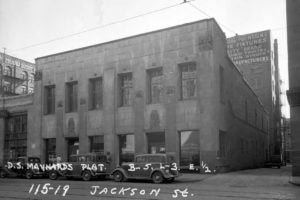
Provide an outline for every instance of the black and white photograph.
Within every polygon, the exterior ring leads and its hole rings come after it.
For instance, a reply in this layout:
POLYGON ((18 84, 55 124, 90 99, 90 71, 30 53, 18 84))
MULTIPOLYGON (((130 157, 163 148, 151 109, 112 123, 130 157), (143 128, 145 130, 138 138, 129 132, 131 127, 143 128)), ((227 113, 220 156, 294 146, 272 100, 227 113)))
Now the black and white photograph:
POLYGON ((300 200, 300 0, 79 0, 0 0, 0 200, 128 200, 300 200))

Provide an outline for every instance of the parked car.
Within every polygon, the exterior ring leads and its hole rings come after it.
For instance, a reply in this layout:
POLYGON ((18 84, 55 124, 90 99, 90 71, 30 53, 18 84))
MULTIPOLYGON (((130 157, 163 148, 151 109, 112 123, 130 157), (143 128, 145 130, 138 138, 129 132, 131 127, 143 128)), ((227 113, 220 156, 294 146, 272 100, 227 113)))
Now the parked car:
POLYGON ((0 177, 25 177, 28 179, 39 176, 43 176, 46 174, 45 173, 40 167, 40 162, 41 164, 40 158, 36 157, 17 157, 19 158, 9 160, 6 165, 1 166, 0 171, 0 177), (35 167, 28 167, 29 165, 32 166, 37 166, 35 167))
POLYGON ((140 155, 135 155, 134 162, 128 163, 124 163, 116 168, 112 173, 113 178, 117 182, 124 181, 128 179, 138 179, 151 180, 155 183, 162 183, 163 181, 172 182, 175 178, 179 176, 179 167, 175 160, 174 155, 168 154, 142 154, 140 155))
POLYGON ((110 174, 110 162, 107 157, 107 156, 101 153, 87 153, 89 154, 74 155, 70 156, 70 161, 68 162, 60 163, 56 163, 57 167, 59 165, 67 166, 63 170, 58 168, 49 171, 49 178, 53 180, 57 179, 60 176, 70 178, 81 178, 85 181, 88 181, 92 179, 90 178, 97 177, 105 177, 105 176, 110 174))

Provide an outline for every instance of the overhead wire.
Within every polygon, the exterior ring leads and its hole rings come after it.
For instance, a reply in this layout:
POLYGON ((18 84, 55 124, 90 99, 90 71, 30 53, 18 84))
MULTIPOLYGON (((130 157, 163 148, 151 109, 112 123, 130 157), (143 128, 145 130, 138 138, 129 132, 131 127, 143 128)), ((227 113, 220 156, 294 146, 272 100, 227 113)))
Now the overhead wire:
POLYGON ((75 36, 84 33, 100 29, 117 24, 123 23, 127 21, 131 20, 148 15, 159 12, 176 7, 183 4, 189 2, 187 1, 188 2, 183 2, 175 4, 169 6, 154 10, 141 14, 126 18, 119 20, 106 24, 102 25, 87 29, 82 31, 59 37, 46 41, 30 45, 16 49, 14 49, 6 52, 8 52, 9 53, 19 51, 26 49, 35 47, 54 42, 60 40, 75 36))

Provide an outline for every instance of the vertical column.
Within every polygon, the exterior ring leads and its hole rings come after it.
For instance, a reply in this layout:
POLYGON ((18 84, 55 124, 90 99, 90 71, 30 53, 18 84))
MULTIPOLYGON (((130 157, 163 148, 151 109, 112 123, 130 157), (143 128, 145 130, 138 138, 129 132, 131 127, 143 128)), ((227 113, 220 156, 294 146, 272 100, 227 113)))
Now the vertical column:
POLYGON ((79 100, 78 120, 78 126, 79 144, 79 152, 82 153, 88 153, 90 150, 90 144, 89 139, 87 133, 87 122, 88 102, 88 89, 87 91, 88 85, 88 78, 84 75, 83 71, 81 74, 82 74, 79 78, 78 92, 79 100))
POLYGON ((58 104, 56 111, 56 155, 62 158, 63 162, 67 160, 67 144, 66 140, 64 136, 64 108, 61 101, 59 101, 58 104))
POLYGON ((133 91, 133 96, 134 102, 133 100, 134 120, 134 124, 135 146, 135 153, 146 153, 147 149, 145 142, 144 120, 145 98, 146 95, 144 91, 145 91, 146 86, 145 85, 146 81, 145 80, 145 71, 144 67, 142 67, 144 63, 139 60, 133 64, 133 81, 134 85, 133 87, 134 93, 133 91))
POLYGON ((56 119, 56 155, 61 157, 63 161, 67 161, 67 152, 68 154, 67 143, 64 134, 64 121, 65 105, 64 107, 65 101, 65 81, 64 83, 65 78, 65 74, 57 72, 55 75, 56 77, 56 92, 55 96, 56 102, 56 109, 55 107, 56 113, 55 111, 56 119))
POLYGON ((118 149, 115 123, 116 119, 116 77, 114 67, 110 67, 112 68, 108 68, 104 69, 103 76, 103 110, 103 120, 104 134, 105 132, 104 139, 104 149, 106 152, 110 152, 110 154, 112 158, 112 166, 115 166, 118 161, 119 157, 118 153, 118 149))
POLYGON ((176 94, 178 83, 179 85, 178 80, 179 80, 177 71, 178 67, 176 62, 175 64, 174 61, 176 57, 176 55, 172 53, 170 53, 164 56, 166 56, 166 62, 164 68, 165 85, 164 100, 164 104, 166 111, 165 116, 165 120, 166 128, 165 130, 166 152, 170 152, 175 153, 176 161, 179 162, 180 153, 179 150, 179 136, 177 130, 177 120, 176 116, 177 104, 177 100, 178 96, 176 94))
POLYGON ((28 109, 27 122, 27 155, 32 156, 37 156, 41 158, 42 162, 46 161, 45 160, 45 152, 43 151, 42 132, 42 128, 43 106, 43 102, 42 75, 42 71, 38 70, 35 75, 34 79, 35 79, 34 85, 35 89, 33 96, 33 105, 28 109))
POLYGON ((8 116, 8 112, 5 110, 0 110, 0 165, 3 164, 4 156, 4 147, 5 137, 6 125, 6 121, 8 116))

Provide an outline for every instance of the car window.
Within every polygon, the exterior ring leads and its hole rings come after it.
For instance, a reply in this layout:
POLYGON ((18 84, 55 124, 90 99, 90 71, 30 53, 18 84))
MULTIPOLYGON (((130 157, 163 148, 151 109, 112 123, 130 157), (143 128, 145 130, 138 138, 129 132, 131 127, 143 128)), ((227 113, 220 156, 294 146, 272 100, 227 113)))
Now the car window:
POLYGON ((25 159, 23 158, 19 158, 15 161, 18 162, 25 163, 25 159))
POLYGON ((172 163, 177 162, 175 160, 175 156, 168 155, 167 157, 167 161, 168 163, 172 163))
POLYGON ((165 160, 163 156, 148 156, 148 160, 147 158, 148 161, 146 162, 153 163, 161 163, 165 162, 165 160))
POLYGON ((143 163, 147 162, 147 160, 145 156, 137 156, 136 159, 136 163, 143 163))
POLYGON ((76 156, 70 156, 70 160, 69 158, 70 162, 77 162, 77 158, 79 157, 76 156))
POLYGON ((85 156, 80 156, 78 160, 80 162, 86 162, 87 161, 85 156))
POLYGON ((107 160, 106 156, 102 155, 97 155, 96 158, 96 162, 106 162, 107 160))
POLYGON ((33 157, 29 157, 28 160, 29 163, 40 163, 40 159, 38 158, 33 157))

